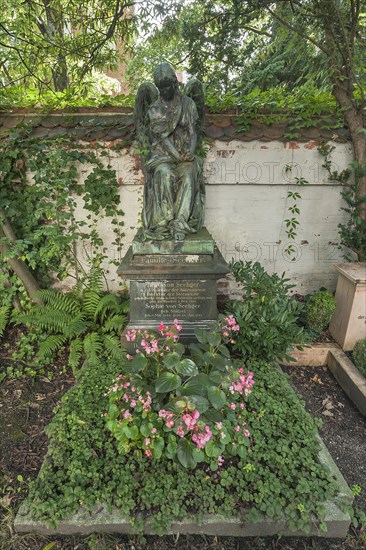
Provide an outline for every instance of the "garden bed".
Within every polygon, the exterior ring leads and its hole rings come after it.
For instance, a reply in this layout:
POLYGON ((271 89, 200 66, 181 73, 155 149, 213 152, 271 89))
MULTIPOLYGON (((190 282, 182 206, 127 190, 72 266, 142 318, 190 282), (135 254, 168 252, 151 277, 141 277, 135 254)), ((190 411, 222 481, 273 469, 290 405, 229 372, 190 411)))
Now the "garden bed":
MULTIPOLYGON (((297 396, 285 377, 276 367, 262 363, 251 366, 255 373, 256 385, 247 405, 250 421, 251 439, 246 456, 228 459, 215 473, 207 465, 201 462, 195 470, 187 470, 169 460, 154 461, 145 457, 121 456, 116 450, 115 442, 105 428, 103 414, 107 405, 103 395, 121 368, 111 362, 105 369, 91 368, 84 370, 77 385, 69 391, 48 430, 51 440, 47 457, 39 476, 32 486, 28 500, 17 519, 17 529, 22 530, 31 521, 37 524, 29 530, 42 530, 48 525, 57 532, 57 526, 80 511, 80 507, 96 511, 104 503, 108 510, 118 509, 119 517, 129 518, 128 528, 138 532, 167 533, 178 520, 178 532, 184 531, 182 523, 189 525, 193 514, 197 522, 207 522, 207 517, 219 516, 228 534, 244 536, 282 534, 324 534, 330 522, 329 510, 324 504, 335 499, 343 507, 349 505, 351 494, 344 489, 340 498, 338 482, 325 465, 318 460, 319 446, 316 423, 304 410, 297 396), (255 526, 263 517, 267 523, 255 526), (238 530, 235 534, 232 523, 233 519, 238 530)), ((345 536, 349 522, 343 515, 341 528, 329 536, 345 536)), ((94 531, 100 523, 97 513, 88 532, 94 531)), ((196 526, 196 533, 204 532, 222 534, 222 530, 213 531, 212 525, 207 532, 196 526)), ((86 532, 80 529, 68 532, 86 532)), ((185 532, 193 532, 191 527, 185 532)))

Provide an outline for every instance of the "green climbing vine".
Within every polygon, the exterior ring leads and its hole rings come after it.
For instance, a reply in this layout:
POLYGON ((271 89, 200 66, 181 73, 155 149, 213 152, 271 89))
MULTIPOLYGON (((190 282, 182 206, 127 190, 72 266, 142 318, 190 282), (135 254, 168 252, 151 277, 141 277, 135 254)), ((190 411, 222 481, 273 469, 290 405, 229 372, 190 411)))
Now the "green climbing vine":
POLYGON ((69 275, 80 281, 90 267, 98 265, 110 259, 103 247, 103 241, 98 230, 98 222, 102 216, 109 218, 114 234, 113 244, 115 256, 121 251, 123 234, 123 212, 119 206, 118 184, 115 171, 110 164, 107 151, 88 148, 74 142, 65 135, 52 139, 29 137, 30 127, 18 127, 16 131, 1 142, 0 147, 0 209, 2 216, 0 227, 1 256, 0 261, 0 290, 4 290, 6 294, 17 294, 22 285, 9 266, 9 260, 14 259, 21 261, 31 269, 39 285, 46 288, 55 277, 60 281, 69 275), (79 203, 88 215, 83 219, 78 212, 79 203), (4 230, 5 225, 9 226, 9 232, 4 230))
MULTIPOLYGON (((297 235, 297 229, 300 223, 299 219, 300 213, 300 209, 298 203, 302 198, 301 194, 297 191, 288 190, 286 201, 287 211, 290 217, 284 220, 285 226, 285 232, 289 240, 294 241, 297 235)), ((289 241, 285 249, 285 253, 289 259, 294 260, 294 256, 296 253, 296 247, 289 241)), ((309 183, 304 177, 295 177, 294 180, 295 185, 299 186, 303 186, 309 183)), ((289 164, 285 166, 285 173, 291 173, 293 165, 289 164)))
POLYGON ((360 178, 365 175, 364 169, 354 160, 351 164, 351 169, 346 169, 340 172, 333 169, 331 159, 331 154, 336 147, 326 142, 319 144, 318 150, 324 159, 322 166, 327 170, 329 180, 337 182, 341 184, 341 193, 344 203, 342 210, 346 212, 348 216, 348 220, 344 223, 339 223, 339 234, 341 238, 341 244, 346 248, 344 257, 348 260, 352 259, 347 250, 348 249, 356 253, 359 261, 366 261, 366 225, 361 215, 366 198, 366 196, 358 196, 358 190, 360 178))

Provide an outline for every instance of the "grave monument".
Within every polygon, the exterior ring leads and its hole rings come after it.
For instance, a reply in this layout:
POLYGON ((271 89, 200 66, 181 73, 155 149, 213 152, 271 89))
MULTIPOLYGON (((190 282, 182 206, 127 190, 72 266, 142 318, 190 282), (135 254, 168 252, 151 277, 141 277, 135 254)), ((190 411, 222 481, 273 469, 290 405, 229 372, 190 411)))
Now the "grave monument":
POLYGON ((148 329, 156 328, 161 321, 169 325, 176 317, 184 327, 181 337, 183 342, 193 341, 196 328, 209 328, 217 319, 217 304, 216 281, 230 271, 204 224, 205 204, 205 189, 203 175, 203 159, 200 155, 204 120, 204 99, 202 85, 197 79, 189 80, 182 94, 173 67, 168 63, 160 63, 154 72, 154 84, 145 81, 138 89, 135 106, 135 118, 136 134, 144 177, 144 191, 142 217, 142 226, 118 269, 118 275, 130 281, 130 320, 127 329, 135 328, 148 329))

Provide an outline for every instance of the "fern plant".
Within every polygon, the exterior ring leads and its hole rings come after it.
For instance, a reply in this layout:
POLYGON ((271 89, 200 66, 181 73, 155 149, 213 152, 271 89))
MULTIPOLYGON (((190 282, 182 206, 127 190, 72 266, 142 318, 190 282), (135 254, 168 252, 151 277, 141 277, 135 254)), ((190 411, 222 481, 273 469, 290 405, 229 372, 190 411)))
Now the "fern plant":
POLYGON ((10 303, 0 307, 0 338, 2 337, 4 333, 8 323, 12 309, 12 305, 10 303))
POLYGON ((102 287, 101 275, 97 278, 94 271, 83 288, 79 285, 72 292, 66 293, 51 289, 39 291, 43 304, 34 305, 27 314, 17 315, 15 322, 25 324, 31 329, 36 326, 42 329, 47 336, 44 340, 39 342, 35 360, 51 360, 59 350, 68 346, 69 350, 68 363, 75 373, 85 359, 90 363, 111 357, 118 360, 123 354, 120 343, 120 333, 127 320, 128 304, 127 299, 122 299, 115 294, 103 292, 102 287))

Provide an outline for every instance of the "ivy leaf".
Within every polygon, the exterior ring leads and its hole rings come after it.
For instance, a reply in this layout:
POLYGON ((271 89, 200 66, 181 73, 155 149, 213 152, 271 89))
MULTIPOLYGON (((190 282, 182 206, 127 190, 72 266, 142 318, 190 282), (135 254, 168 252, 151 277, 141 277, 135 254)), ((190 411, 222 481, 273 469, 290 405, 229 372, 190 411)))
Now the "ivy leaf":
POLYGON ((184 467, 188 469, 196 467, 197 461, 194 456, 193 453, 195 446, 192 442, 184 438, 181 438, 177 446, 177 457, 179 461, 184 467))
POLYGON ((155 383, 155 388, 158 393, 165 393, 177 389, 181 384, 181 380, 180 376, 171 372, 163 372, 158 378, 155 383))
POLYGON ((182 360, 176 365, 176 369, 179 374, 186 376, 194 376, 198 374, 198 369, 196 365, 191 359, 187 358, 186 358, 182 360))
POLYGON ((219 387, 215 386, 211 386, 208 390, 208 398, 212 405, 216 410, 221 409, 226 402, 226 396, 225 394, 219 387))

